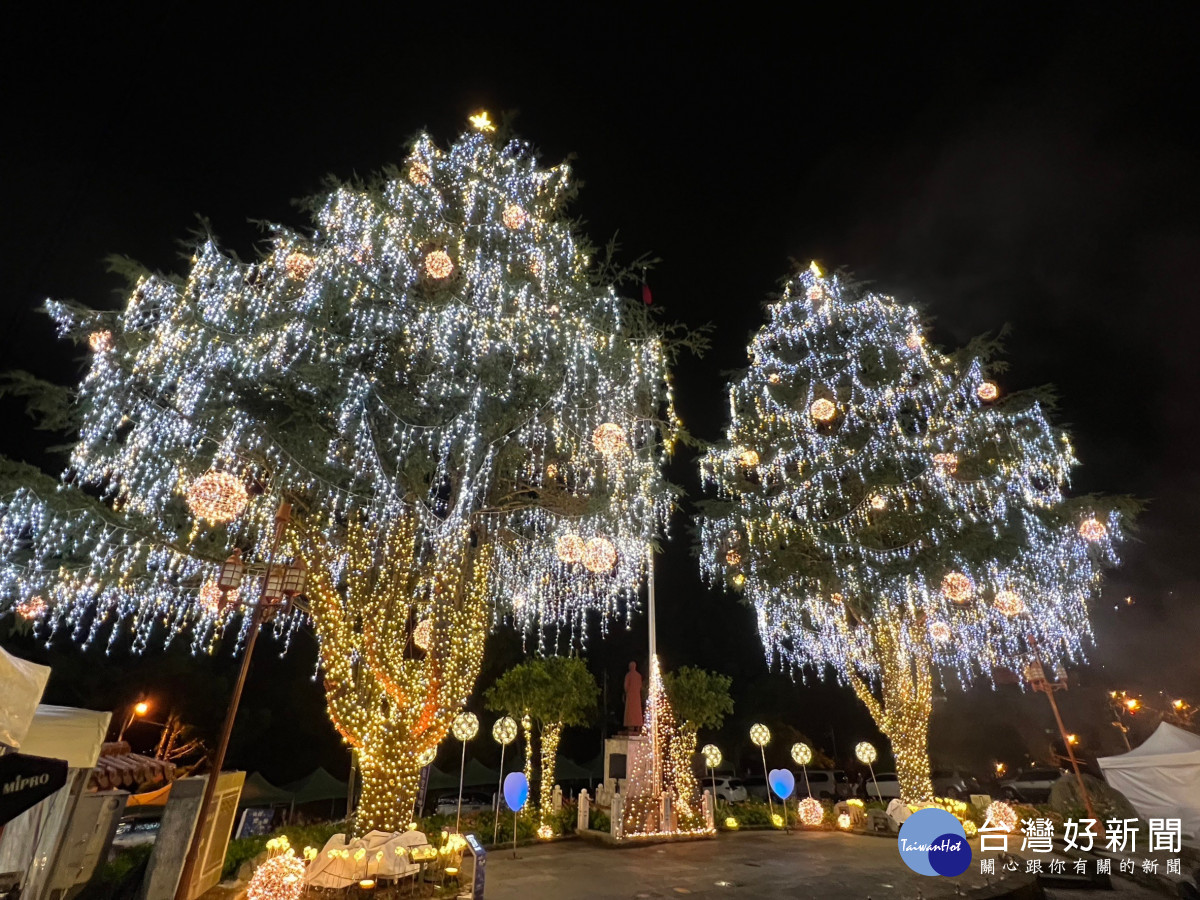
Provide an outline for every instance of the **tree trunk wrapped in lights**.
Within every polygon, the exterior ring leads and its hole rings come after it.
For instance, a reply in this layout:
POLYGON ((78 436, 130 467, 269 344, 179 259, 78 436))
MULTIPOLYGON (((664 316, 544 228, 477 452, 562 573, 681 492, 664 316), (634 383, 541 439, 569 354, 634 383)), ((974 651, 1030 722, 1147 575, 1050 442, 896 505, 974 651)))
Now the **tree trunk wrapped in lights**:
POLYGON ((423 753, 435 750, 448 733, 456 713, 472 689, 480 667, 489 613, 487 559, 472 559, 468 540, 462 542, 462 558, 439 558, 433 567, 420 568, 414 552, 419 539, 416 518, 410 515, 377 529, 355 520, 346 531, 346 547, 332 546, 319 530, 305 531, 300 550, 309 566, 311 582, 308 593, 331 720, 344 739, 357 750, 363 785, 356 826, 360 830, 400 831, 412 821, 423 753))
POLYGON ((749 347, 750 367, 730 388, 731 421, 725 442, 710 449, 701 463, 703 479, 718 495, 703 505, 701 568, 707 578, 743 595, 757 609, 758 627, 768 658, 792 669, 808 666, 820 674, 830 668, 853 687, 893 745, 902 795, 912 802, 931 798, 927 737, 935 681, 967 683, 1000 667, 1020 669, 1031 653, 1031 638, 1062 662, 1079 661, 1091 634, 1086 605, 1115 555, 1124 520, 1137 506, 1124 498, 1066 497, 1065 486, 1076 461, 1067 435, 1052 425, 1035 393, 1002 395, 984 371, 1003 372, 997 340, 979 339, 957 354, 947 355, 928 345, 918 311, 839 277, 825 277, 815 265, 791 279, 749 347))
MULTIPOLYGON (((667 336, 645 304, 618 295, 615 285, 630 279, 576 233, 567 206, 575 191, 569 166, 541 167, 528 144, 500 137, 487 116, 476 116, 473 128, 444 150, 421 134, 403 167, 365 182, 336 185, 311 203, 312 220, 304 230, 271 225, 266 253, 249 263, 204 239, 180 278, 136 270, 125 308, 111 313, 53 301, 47 306, 62 335, 91 350, 91 367, 75 391, 17 380, 50 425, 78 433, 62 483, 25 467, 0 465, 0 613, 12 605, 38 618, 44 631, 68 630, 85 642, 119 638, 114 620, 132 628, 136 648, 190 630, 196 651, 211 652, 222 637, 244 638, 274 535, 275 510, 286 500, 321 537, 306 545, 323 598, 312 606, 335 715, 371 761, 379 761, 368 723, 351 721, 358 700, 393 690, 413 691, 427 720, 401 760, 385 752, 387 767, 406 765, 416 743, 430 743, 470 694, 478 663, 469 663, 491 621, 505 620, 531 632, 555 625, 582 639, 590 612, 602 623, 629 616, 646 569, 646 546, 665 524, 674 492, 660 472, 680 433, 666 366, 683 339, 667 336), (386 569, 407 565, 410 583, 339 593, 355 545, 386 569), (389 598, 433 622, 363 618, 359 610, 389 598), (241 586, 223 590, 219 576, 227 559, 246 567, 241 586), (433 640, 430 662, 404 669, 413 642, 433 640), (451 638, 463 660, 437 660, 451 638)), ((288 610, 272 618, 283 638, 305 618, 288 610)))
POLYGON ((556 779, 556 770, 557 754, 563 728, 563 724, 556 722, 549 722, 542 725, 540 737, 541 770, 540 774, 539 795, 541 817, 544 823, 553 813, 553 789, 556 779))

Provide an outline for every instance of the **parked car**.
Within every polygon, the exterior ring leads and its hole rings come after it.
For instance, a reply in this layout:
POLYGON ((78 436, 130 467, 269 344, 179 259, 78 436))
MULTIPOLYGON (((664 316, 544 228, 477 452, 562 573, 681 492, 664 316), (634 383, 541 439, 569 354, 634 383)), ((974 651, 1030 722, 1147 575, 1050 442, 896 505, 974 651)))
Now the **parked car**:
MULTIPOLYGON (((462 797, 462 813, 473 813, 493 809, 493 797, 491 793, 475 791, 464 791, 462 797)), ((437 802, 434 814, 441 815, 456 815, 458 810, 458 792, 454 791, 440 797, 437 802)))
POLYGON ((854 794, 853 788, 844 770, 829 770, 808 768, 807 773, 808 793, 805 789, 805 771, 793 772, 796 784, 796 793, 798 797, 811 796, 818 799, 835 800, 849 799, 854 794))
POLYGON ((983 794, 987 792, 976 778, 957 769, 933 771, 932 780, 936 796, 962 800, 967 800, 971 794, 983 794))
POLYGON ((727 803, 739 803, 748 800, 748 793, 742 780, 735 777, 717 775, 716 780, 715 797, 718 802, 727 803))
POLYGON ((1052 785, 1065 774, 1062 769, 1051 767, 1030 767, 1019 771, 1011 778, 1000 782, 1001 790, 1006 798, 1028 803, 1042 803, 1048 800, 1052 785))
POLYGON ((749 798, 757 799, 766 802, 768 798, 768 789, 766 779, 761 776, 756 776, 750 775, 741 779, 743 785, 749 798))
POLYGON ((864 787, 867 799, 887 801, 901 796, 898 777, 895 773, 876 773, 875 777, 867 776, 864 787))

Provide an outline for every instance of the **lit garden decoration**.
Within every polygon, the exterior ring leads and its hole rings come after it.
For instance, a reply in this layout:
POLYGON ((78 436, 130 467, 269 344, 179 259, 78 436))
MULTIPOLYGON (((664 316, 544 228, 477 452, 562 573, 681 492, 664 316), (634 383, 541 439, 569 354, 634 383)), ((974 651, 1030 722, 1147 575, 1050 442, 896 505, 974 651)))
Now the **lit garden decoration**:
MULTIPOLYGON (((257 596, 281 501, 295 510, 280 552, 307 565, 306 610, 316 633, 330 717, 361 762, 362 792, 358 828, 397 830, 408 824, 418 786, 419 756, 441 743, 474 686, 489 625, 506 617, 531 632, 552 624, 583 640, 585 616, 627 618, 647 568, 647 547, 670 511, 672 492, 659 471, 679 436, 666 367, 672 350, 645 305, 617 296, 605 265, 572 228, 570 169, 539 167, 529 146, 478 125, 444 150, 422 134, 401 171, 369 182, 340 184, 312 202, 313 220, 305 230, 272 225, 265 255, 245 263, 207 239, 196 246, 189 270, 175 277, 130 270, 131 290, 121 311, 109 313, 54 301, 47 305, 61 335, 91 350, 90 368, 68 402, 80 429, 62 482, 22 469, 24 487, 0 501, 0 582, 4 604, 35 612, 44 632, 67 629, 85 643, 118 639, 118 621, 133 630, 137 648, 190 631, 196 650, 210 651, 222 635, 246 637, 250 619, 237 613, 257 596), (221 595, 216 584, 223 562, 238 552, 248 575, 238 591, 221 595)), ((301 618, 288 607, 271 620, 276 633, 286 637, 301 618)))
POLYGON ((1090 633, 1086 604, 1098 589, 1103 568, 1112 565, 1128 501, 1064 494, 1075 459, 1068 436, 1051 425, 1036 395, 1005 394, 985 374, 1000 370, 997 342, 981 338, 954 356, 928 345, 917 310, 836 277, 825 277, 815 265, 791 279, 749 347, 750 366, 730 388, 731 421, 724 442, 708 451, 701 464, 704 483, 716 492, 701 517, 702 569, 707 578, 747 597, 757 609, 759 632, 769 661, 822 674, 829 666, 855 690, 893 746, 902 794, 910 803, 933 799, 926 737, 935 680, 964 683, 1001 667, 1020 670, 1034 639, 1060 662, 1080 661, 1090 633))

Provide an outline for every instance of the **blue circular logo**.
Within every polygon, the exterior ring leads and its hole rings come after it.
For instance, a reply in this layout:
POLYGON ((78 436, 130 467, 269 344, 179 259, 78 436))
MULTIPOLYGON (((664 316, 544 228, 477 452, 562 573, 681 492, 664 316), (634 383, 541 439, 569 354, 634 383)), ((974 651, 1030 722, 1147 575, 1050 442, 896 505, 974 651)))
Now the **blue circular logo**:
POLYGON ((901 858, 908 867, 919 874, 930 876, 956 876, 962 874, 970 866, 973 856, 972 851, 961 822, 952 814, 940 808, 925 808, 915 812, 902 824, 898 839, 898 847, 901 858))

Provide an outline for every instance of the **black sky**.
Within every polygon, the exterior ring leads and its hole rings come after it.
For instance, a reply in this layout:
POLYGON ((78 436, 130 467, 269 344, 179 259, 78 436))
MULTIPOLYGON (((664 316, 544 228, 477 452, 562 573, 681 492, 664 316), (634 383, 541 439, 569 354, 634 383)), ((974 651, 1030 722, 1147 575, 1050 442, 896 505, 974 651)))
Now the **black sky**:
MULTIPOLYGON (((43 18, 9 29, 5 39, 2 254, 4 365, 70 382, 76 366, 35 307, 48 295, 105 306, 118 302, 102 257, 122 252, 156 268, 180 269, 179 244, 202 214, 226 245, 250 257, 257 233, 249 218, 306 224, 288 201, 318 191, 326 173, 347 177, 402 160, 407 139, 422 127, 448 142, 476 109, 519 110, 517 128, 553 164, 572 152, 585 186, 574 210, 597 243, 618 232, 626 260, 647 251, 663 258, 649 280, 668 317, 717 326, 712 352, 679 368, 679 401, 686 423, 702 438, 718 438, 724 423, 724 371, 745 365, 745 340, 762 321, 761 303, 797 260, 821 259, 927 308, 947 345, 1011 323, 1009 388, 1055 383, 1082 462, 1075 488, 1130 493, 1151 501, 1138 536, 1096 610, 1097 647, 1068 708, 1106 741, 1099 692, 1111 686, 1200 697, 1196 510, 1199 491, 1195 285, 1200 284, 1200 179, 1195 131, 1195 5, 1161 3, 1148 6, 1081 4, 892 5, 884 19, 870 6, 821 6, 787 14, 748 5, 659 19, 644 10, 624 16, 614 7, 517 9, 478 19, 465 7, 395 5, 387 11, 194 7, 149 15, 44 7, 43 18)), ((660 575, 662 645, 669 664, 702 664, 738 678, 737 730, 759 713, 844 742, 871 730, 850 696, 829 688, 805 690, 765 674, 749 613, 698 582, 682 515, 660 575)), ((973 693, 947 701, 944 723, 1001 717, 1034 701, 973 693)), ((0 452, 41 462, 44 441, 7 401, 0 452)), ((592 639, 587 652, 615 678, 642 641, 640 633, 592 639)), ((253 682, 264 692, 311 674, 311 649, 265 664, 253 682)), ((321 711, 310 690, 250 705, 260 738, 266 709, 289 703, 321 711)), ((320 717, 301 741, 322 759, 332 746, 320 717)), ((515 659, 517 645, 500 639, 489 666, 515 659)), ((267 764, 249 737, 240 749, 246 765, 267 764)), ((949 748, 966 729, 947 723, 934 729, 949 748)), ((686 456, 675 477, 694 486, 686 456)))

